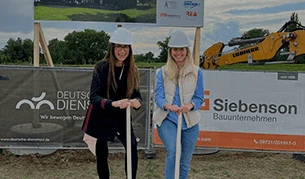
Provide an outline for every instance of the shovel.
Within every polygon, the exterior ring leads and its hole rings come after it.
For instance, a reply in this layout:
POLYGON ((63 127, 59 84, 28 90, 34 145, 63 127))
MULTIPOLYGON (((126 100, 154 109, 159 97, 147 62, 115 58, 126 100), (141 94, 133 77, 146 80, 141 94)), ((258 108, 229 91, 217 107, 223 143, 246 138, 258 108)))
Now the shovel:
POLYGON ((132 179, 132 170, 131 166, 132 168, 131 159, 131 127, 130 110, 130 105, 128 105, 128 107, 126 109, 126 138, 127 136, 126 142, 127 150, 126 148, 127 152, 127 179, 132 179))
POLYGON ((175 168, 175 179, 179 179, 180 169, 180 161, 181 145, 181 136, 182 120, 182 114, 181 112, 178 116, 177 134, 176 143, 176 151, 175 168))

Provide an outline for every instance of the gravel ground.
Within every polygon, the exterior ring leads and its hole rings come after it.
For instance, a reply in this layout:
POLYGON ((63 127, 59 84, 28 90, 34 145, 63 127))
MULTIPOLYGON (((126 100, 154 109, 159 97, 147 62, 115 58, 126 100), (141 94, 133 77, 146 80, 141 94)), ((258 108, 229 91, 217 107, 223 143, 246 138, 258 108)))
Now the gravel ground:
MULTIPOLYGON (((261 152, 247 152, 225 151, 220 151, 216 153, 208 155, 194 155, 193 157, 189 179, 221 179, 225 178, 236 179, 305 179, 305 163, 292 157, 292 154, 281 154, 261 152)), ((95 157, 91 154, 89 150, 58 150, 51 154, 47 155, 34 154, 28 155, 17 156, 4 149, 0 156, 0 179, 84 179, 98 179, 95 166, 95 157)), ((156 159, 145 159, 143 150, 139 150, 139 160, 138 179, 163 179, 163 170, 165 158, 165 153, 164 148, 156 148, 156 159)), ((121 179, 125 178, 124 167, 124 153, 111 153, 109 157, 109 161, 111 169, 111 179, 121 179)))

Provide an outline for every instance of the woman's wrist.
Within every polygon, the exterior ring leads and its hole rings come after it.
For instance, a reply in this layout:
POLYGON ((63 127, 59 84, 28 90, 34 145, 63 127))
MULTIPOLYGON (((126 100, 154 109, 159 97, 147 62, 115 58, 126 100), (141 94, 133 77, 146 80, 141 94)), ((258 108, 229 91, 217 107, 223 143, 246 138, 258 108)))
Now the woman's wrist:
POLYGON ((169 104, 165 104, 164 107, 165 110, 170 110, 171 105, 169 104))
POLYGON ((190 104, 192 107, 189 109, 193 110, 195 106, 194 102, 191 101, 190 104))

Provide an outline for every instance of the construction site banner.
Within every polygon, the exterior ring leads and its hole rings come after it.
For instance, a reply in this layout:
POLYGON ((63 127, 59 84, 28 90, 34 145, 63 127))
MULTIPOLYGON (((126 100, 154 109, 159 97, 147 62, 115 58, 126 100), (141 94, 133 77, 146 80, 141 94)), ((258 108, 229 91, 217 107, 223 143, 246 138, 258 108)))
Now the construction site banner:
MULTIPOLYGON (((305 110, 305 77, 305 73, 285 72, 248 72, 226 71, 212 71, 204 70, 204 77, 205 100, 201 110, 200 132, 197 143, 198 147, 222 148, 231 149, 260 150, 298 152, 305 152, 305 147, 304 143, 305 139, 305 110)), ((156 127, 154 133, 154 144, 162 144, 158 135, 156 127)))
POLYGON ((204 11, 204 0, 181 1, 179 1, 181 0, 158 0, 157 5, 157 25, 162 26, 169 26, 190 27, 203 27, 204 17, 203 19, 204 11))
MULTIPOLYGON (((83 140, 83 134, 81 127, 89 104, 90 86, 92 75, 92 68, 73 68, 31 67, 0 66, 0 148, 20 148, 24 147, 31 148, 58 148, 81 147, 87 147, 83 140)), ((140 70, 140 89, 143 99, 142 106, 138 111, 132 110, 134 131, 140 148, 145 148, 149 145, 150 127, 149 105, 148 100, 150 97, 150 70, 140 70)), ((121 145, 117 138, 110 146, 115 147, 121 145)))
POLYGON ((203 22, 204 0, 193 0, 189 1, 183 0, 146 0, 144 1, 134 0, 63 0, 34 0, 34 21, 74 21, 97 22, 136 23, 155 24, 159 26, 168 26, 191 27, 203 27, 203 22))

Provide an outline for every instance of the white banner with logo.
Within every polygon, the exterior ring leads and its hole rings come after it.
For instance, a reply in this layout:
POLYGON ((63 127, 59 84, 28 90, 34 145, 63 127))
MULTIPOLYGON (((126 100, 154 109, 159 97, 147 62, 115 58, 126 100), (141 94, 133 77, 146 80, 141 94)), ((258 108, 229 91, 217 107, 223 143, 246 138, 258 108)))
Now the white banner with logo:
MULTIPOLYGON (((226 71, 210 71, 206 70, 204 73, 205 103, 201 108, 200 134, 197 142, 197 146, 218 148, 251 149, 285 151, 298 151, 305 152, 305 148, 304 144, 305 138, 305 102, 305 74, 292 72, 248 72, 226 71)), ((155 143, 161 144, 155 129, 155 143)))
MULTIPOLYGON (((22 67, 0 66, 0 148, 5 147, 20 147, 24 146, 36 148, 41 147, 47 148, 50 147, 66 148, 71 147, 83 147, 87 145, 83 142, 83 134, 81 128, 89 102, 90 85, 92 77, 92 68, 52 68, 44 67, 40 68, 30 67, 22 67)), ((138 111, 132 110, 133 118, 133 126, 140 149, 148 147, 150 126, 149 114, 150 84, 150 70, 140 70, 140 89, 143 100, 141 108, 138 111)), ((120 141, 116 139, 110 146, 121 146, 120 141)))
POLYGON ((158 0, 157 3, 157 25, 162 26, 169 26, 190 27, 203 27, 204 2, 204 0, 181 1, 179 1, 181 0, 158 0))

